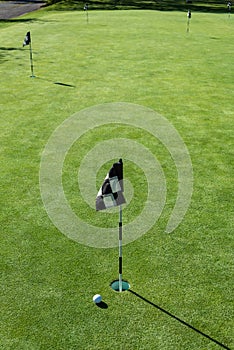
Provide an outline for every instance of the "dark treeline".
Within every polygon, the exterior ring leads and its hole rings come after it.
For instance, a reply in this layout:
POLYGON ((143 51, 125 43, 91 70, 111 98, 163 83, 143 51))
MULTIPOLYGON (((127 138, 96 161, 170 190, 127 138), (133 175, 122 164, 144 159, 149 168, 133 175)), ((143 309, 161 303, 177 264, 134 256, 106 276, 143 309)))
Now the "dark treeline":
POLYGON ((207 12, 227 12, 227 1, 223 0, 206 0, 208 1, 200 0, 91 0, 87 1, 73 0, 46 0, 48 5, 55 4, 58 9, 60 8, 83 9, 85 4, 88 4, 88 10, 111 10, 115 9, 119 10, 136 9, 160 10, 161 11, 184 11, 188 9, 192 10, 207 12))

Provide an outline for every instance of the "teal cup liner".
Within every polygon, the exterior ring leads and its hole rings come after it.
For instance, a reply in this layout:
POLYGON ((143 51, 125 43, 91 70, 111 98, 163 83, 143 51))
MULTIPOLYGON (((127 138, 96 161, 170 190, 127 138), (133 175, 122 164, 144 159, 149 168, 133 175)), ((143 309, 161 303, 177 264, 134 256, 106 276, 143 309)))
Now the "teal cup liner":
MULTIPOLYGON (((110 286, 114 291, 119 292, 119 280, 113 280, 115 281, 111 282, 110 286)), ((122 283, 122 291, 126 291, 130 288, 130 284, 126 281, 123 280, 122 283)))

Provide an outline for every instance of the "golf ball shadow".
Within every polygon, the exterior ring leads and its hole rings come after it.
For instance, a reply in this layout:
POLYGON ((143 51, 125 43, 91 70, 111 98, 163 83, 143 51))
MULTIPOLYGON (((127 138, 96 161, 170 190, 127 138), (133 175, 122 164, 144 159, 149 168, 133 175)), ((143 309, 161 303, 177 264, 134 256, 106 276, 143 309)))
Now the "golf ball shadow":
POLYGON ((107 309, 108 308, 108 304, 103 301, 102 301, 98 303, 95 303, 96 306, 102 309, 107 309))

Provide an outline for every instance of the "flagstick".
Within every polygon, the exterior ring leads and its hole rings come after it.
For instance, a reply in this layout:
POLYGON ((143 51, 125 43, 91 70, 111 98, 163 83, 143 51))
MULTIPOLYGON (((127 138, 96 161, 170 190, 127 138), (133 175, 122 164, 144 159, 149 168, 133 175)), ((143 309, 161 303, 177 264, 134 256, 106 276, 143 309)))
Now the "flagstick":
POLYGON ((189 28, 191 15, 191 11, 189 10, 188 9, 187 18, 188 18, 187 21, 187 34, 189 32, 189 28))
POLYGON ((119 292, 122 292, 122 207, 120 204, 119 215, 119 292))
POLYGON ((86 18, 87 24, 89 22, 88 13, 88 5, 87 2, 84 6, 84 10, 86 13, 86 18))
POLYGON ((190 21, 188 17, 187 24, 187 34, 189 31, 189 25, 190 21))
POLYGON ((33 65, 33 60, 32 53, 32 49, 31 40, 29 46, 30 44, 30 57, 31 71, 31 77, 36 77, 34 76, 33 65))

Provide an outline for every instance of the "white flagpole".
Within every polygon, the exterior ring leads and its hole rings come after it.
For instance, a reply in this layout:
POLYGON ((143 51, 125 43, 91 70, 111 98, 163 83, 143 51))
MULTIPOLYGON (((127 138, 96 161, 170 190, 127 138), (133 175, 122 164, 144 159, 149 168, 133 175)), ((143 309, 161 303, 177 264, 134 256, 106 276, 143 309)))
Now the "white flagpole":
POLYGON ((122 292, 122 205, 120 205, 119 214, 119 292, 122 292))

